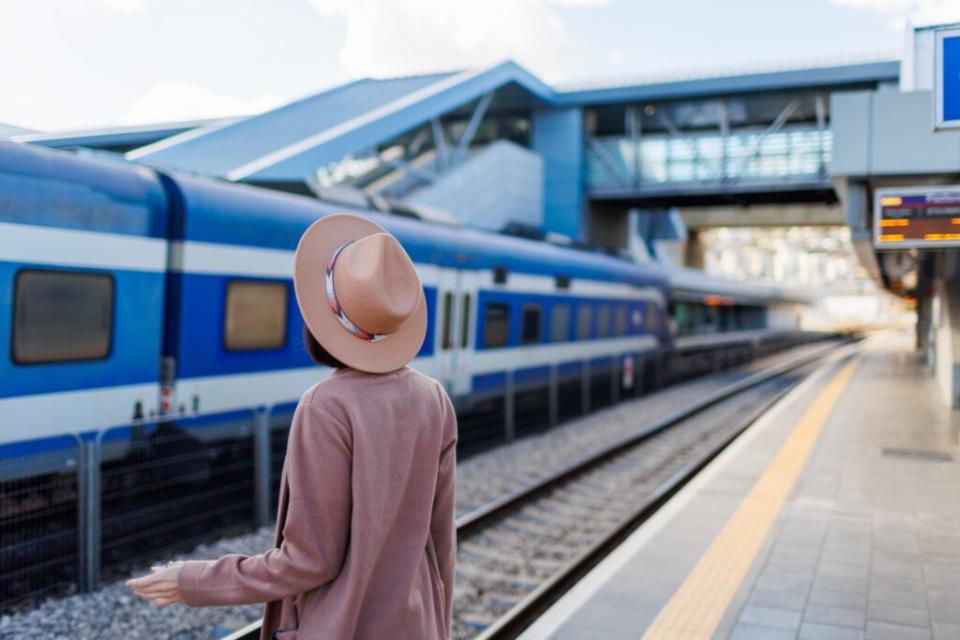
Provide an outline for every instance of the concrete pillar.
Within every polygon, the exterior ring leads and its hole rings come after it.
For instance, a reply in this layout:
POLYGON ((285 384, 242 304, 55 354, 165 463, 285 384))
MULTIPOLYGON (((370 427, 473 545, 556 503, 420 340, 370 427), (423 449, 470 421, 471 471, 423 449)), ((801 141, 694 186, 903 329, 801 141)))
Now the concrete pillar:
POLYGON ((933 279, 928 335, 930 343, 929 352, 932 356, 930 364, 946 405, 954 409, 960 409, 960 251, 947 251, 936 255, 935 275, 933 279))

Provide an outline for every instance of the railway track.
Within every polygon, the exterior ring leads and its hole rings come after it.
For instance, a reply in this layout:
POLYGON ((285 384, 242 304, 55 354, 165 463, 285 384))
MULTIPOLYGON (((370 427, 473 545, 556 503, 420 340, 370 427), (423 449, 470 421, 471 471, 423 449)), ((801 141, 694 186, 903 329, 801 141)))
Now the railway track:
MULTIPOLYGON (((454 611, 454 637, 460 639, 497 640, 515 637, 679 490, 806 375, 802 373, 839 345, 835 343, 752 375, 697 400, 685 408, 654 421, 598 451, 587 453, 544 479, 502 497, 457 519, 458 551, 454 611)), ((259 621, 229 635, 223 640, 253 640, 259 636, 259 621)))

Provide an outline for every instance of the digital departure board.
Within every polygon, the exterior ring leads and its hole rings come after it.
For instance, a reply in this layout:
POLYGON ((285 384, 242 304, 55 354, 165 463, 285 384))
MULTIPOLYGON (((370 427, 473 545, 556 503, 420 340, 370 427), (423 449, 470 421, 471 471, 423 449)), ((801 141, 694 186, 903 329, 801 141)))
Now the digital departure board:
POLYGON ((874 244, 878 249, 960 247, 960 186, 940 187, 922 187, 885 188, 876 190, 874 198, 874 244))

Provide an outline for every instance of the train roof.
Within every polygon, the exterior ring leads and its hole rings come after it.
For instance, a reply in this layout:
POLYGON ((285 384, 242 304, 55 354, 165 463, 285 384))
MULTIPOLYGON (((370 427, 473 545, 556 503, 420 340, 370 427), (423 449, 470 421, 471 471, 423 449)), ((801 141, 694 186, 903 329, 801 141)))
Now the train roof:
POLYGON ((164 192, 152 171, 122 161, 64 153, 11 142, 0 141, 0 222, 28 224, 151 237, 164 237, 167 232, 167 212, 164 192), (98 212, 96 216, 89 215, 92 208, 98 212))
POLYGON ((779 302, 810 303, 810 298, 806 293, 775 285, 743 282, 711 275, 697 269, 671 265, 664 268, 670 287, 672 300, 681 301, 703 302, 707 297, 724 298, 738 304, 766 304, 779 302))
MULTIPOLYGON (((471 269, 490 269, 501 267, 516 273, 556 275, 666 288, 666 282, 660 269, 593 251, 558 246, 542 241, 438 224, 341 205, 334 205, 306 197, 206 178, 169 174, 181 190, 187 207, 186 226, 181 232, 183 240, 288 250, 294 249, 304 229, 321 216, 345 211, 368 217, 398 236, 416 262, 471 269)), ((0 221, 154 237, 167 235, 166 195, 155 171, 117 159, 55 151, 12 142, 0 142, 0 221), (99 214, 90 216, 91 207, 99 214)))
POLYGON ((574 278, 601 280, 665 288, 667 283, 659 269, 600 253, 558 246, 545 242, 476 230, 424 222, 408 218, 340 205, 332 205, 304 196, 283 193, 251 186, 232 184, 206 178, 177 176, 176 180, 183 194, 188 212, 183 240, 289 250, 294 249, 305 228, 318 218, 332 213, 347 212, 362 215, 380 224, 399 238, 415 262, 469 269, 491 269, 502 267, 511 272, 548 275, 561 274, 574 278))

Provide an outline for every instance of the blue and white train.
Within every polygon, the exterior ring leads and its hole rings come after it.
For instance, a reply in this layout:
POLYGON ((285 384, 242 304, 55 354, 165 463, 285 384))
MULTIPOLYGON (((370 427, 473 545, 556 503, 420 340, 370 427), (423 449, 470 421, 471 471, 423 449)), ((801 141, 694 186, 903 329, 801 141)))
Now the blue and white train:
MULTIPOLYGON (((45 455, 106 430, 175 419, 185 430, 262 407, 288 407, 325 372, 311 363, 302 346, 302 326, 291 283, 292 253, 303 230, 319 216, 350 209, 268 190, 160 172, 119 162, 0 142, 0 376, 0 480, 54 471, 59 463, 45 463, 45 455)), ((412 366, 444 382, 463 416, 505 392, 544 389, 550 379, 559 384, 595 375, 627 391, 654 374, 673 344, 676 325, 669 317, 670 283, 663 270, 611 256, 514 237, 444 226, 372 211, 359 211, 394 233, 410 253, 423 280, 430 317, 427 337, 412 366)), ((728 329, 761 328, 762 318, 749 327, 729 325, 728 329)), ((467 419, 464 439, 472 437, 467 419)))

